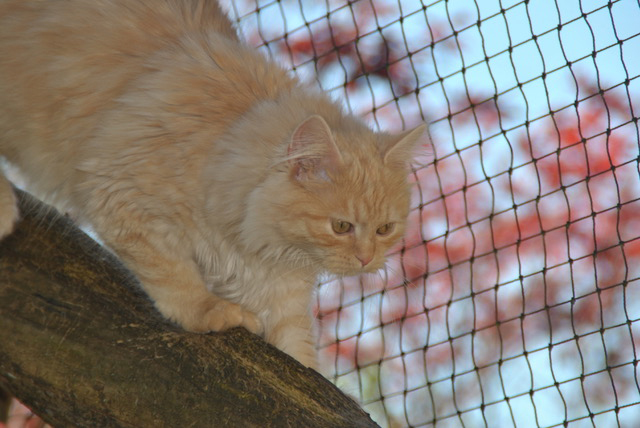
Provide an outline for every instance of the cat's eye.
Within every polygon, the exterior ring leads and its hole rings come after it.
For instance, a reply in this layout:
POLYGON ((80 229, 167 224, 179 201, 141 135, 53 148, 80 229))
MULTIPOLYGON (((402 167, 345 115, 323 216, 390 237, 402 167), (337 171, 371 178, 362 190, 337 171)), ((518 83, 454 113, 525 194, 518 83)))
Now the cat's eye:
POLYGON ((379 235, 386 235, 392 232, 394 227, 394 223, 387 223, 377 228, 376 233, 379 235))
POLYGON ((348 222, 340 220, 332 220, 332 223, 331 223, 333 231, 337 234, 345 234, 351 232, 353 228, 352 224, 348 222))

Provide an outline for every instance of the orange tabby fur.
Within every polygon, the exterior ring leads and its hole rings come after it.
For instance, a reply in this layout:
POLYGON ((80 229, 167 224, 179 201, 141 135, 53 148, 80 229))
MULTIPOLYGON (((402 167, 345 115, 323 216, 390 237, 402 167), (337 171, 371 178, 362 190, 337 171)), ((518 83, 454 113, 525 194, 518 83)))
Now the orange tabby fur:
MULTIPOLYGON (((188 330, 202 332, 245 326, 308 366, 316 366, 310 307, 316 276, 323 271, 346 276, 381 268, 386 250, 402 236, 410 198, 406 177, 413 147, 423 129, 395 137, 371 131, 358 120, 343 113, 331 100, 291 78, 284 70, 240 42, 231 25, 214 1, 178 0, 153 1, 105 0, 80 1, 0 0, 0 153, 28 179, 28 189, 92 227, 138 277, 159 311, 188 330), (354 228, 340 235, 332 230, 332 220, 348 221, 354 228), (387 222, 395 225, 388 234, 376 233, 387 222)), ((0 238, 10 233, 18 215, 9 182, 0 174, 0 238)))

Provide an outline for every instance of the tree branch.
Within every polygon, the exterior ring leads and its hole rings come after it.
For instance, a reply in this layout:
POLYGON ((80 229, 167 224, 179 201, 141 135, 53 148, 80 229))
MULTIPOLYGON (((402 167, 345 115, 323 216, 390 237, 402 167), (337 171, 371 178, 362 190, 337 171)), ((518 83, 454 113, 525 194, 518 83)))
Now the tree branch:
POLYGON ((72 222, 23 192, 18 192, 23 219, 12 234, 0 243, 0 384, 53 426, 102 427, 145 427, 149 426, 186 427, 224 426, 363 427, 376 426, 358 406, 324 378, 240 327, 224 333, 203 335, 184 332, 160 317, 133 277, 115 257, 74 226, 72 222))

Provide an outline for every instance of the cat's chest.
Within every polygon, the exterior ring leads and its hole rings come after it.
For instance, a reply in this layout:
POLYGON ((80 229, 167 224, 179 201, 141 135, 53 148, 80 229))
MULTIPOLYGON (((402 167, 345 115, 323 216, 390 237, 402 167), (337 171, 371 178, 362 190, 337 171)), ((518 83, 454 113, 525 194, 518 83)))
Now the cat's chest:
POLYGON ((261 259, 244 253, 233 246, 223 241, 208 245, 199 252, 198 262, 207 288, 216 295, 239 304, 257 313, 265 311, 293 287, 308 287, 307 281, 300 275, 292 271, 291 267, 261 259))
POLYGON ((200 263, 203 273, 203 277, 209 290, 220 296, 238 303, 248 299, 253 299, 250 295, 259 298, 264 294, 258 284, 263 283, 269 279, 269 275, 261 266, 251 264, 246 256, 228 247, 223 249, 211 249, 204 259, 200 263))

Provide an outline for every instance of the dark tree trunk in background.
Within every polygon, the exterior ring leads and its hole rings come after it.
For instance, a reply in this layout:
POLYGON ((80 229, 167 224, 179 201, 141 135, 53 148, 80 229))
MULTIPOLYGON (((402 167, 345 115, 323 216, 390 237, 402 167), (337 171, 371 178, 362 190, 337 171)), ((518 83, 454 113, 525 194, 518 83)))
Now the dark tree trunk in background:
POLYGON ((135 279, 116 259, 66 219, 20 191, 22 219, 14 233, 0 243, 0 389, 5 388, 55 427, 216 427, 220 426, 361 427, 376 426, 359 407, 319 374, 302 366, 258 337, 240 328, 223 333, 203 335, 184 332, 162 319, 138 287, 135 279))

